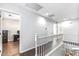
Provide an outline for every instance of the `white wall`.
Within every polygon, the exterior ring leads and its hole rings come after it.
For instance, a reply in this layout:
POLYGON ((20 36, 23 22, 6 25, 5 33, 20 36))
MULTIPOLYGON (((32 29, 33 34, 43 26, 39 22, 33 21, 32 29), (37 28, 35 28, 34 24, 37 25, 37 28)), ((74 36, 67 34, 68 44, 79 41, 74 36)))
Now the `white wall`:
POLYGON ((33 13, 26 9, 22 7, 18 6, 15 4, 1 4, 0 7, 3 8, 7 9, 9 12, 9 10, 12 11, 19 13, 21 17, 21 30, 20 31, 21 35, 19 36, 21 36, 20 41, 20 52, 23 52, 28 50, 34 47, 34 37, 35 33, 47 35, 47 34, 51 34, 53 31, 53 22, 52 22, 49 20, 44 19, 45 23, 45 24, 40 25, 38 21, 40 18, 43 18, 37 15, 38 14, 33 13), (47 31, 46 29, 47 27, 47 31))
POLYGON ((20 41, 21 45, 21 49, 22 53, 24 51, 26 51, 33 48, 34 46, 34 37, 35 33, 39 33, 37 34, 41 36, 41 34, 48 35, 46 34, 51 34, 53 31, 53 22, 48 22, 45 18, 44 21, 45 19, 45 24, 39 24, 39 22, 37 22, 41 19, 40 18, 42 19, 43 18, 35 14, 28 11, 26 11, 26 13, 23 17, 22 21, 21 22, 21 43, 20 41), (47 30, 44 29, 47 27, 47 30), (27 17, 24 17, 25 16, 27 17))
POLYGON ((69 23, 67 23, 63 24, 63 28, 64 38, 65 41, 78 42, 79 44, 79 20, 75 19, 76 20, 73 20, 69 23))

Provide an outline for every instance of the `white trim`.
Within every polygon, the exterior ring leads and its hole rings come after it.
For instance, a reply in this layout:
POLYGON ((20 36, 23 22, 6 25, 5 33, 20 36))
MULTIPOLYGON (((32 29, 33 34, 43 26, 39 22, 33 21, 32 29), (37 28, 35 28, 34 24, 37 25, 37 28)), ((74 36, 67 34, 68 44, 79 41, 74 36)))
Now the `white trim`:
POLYGON ((35 56, 37 56, 37 46, 38 48, 37 44, 37 40, 38 36, 37 38, 37 32, 35 35, 35 56))
POLYGON ((23 53, 35 48, 36 47, 33 47, 22 51, 19 52, 22 53, 23 53))
POLYGON ((0 56, 2 53, 2 28, 3 30, 2 25, 2 23, 3 15, 1 11, 1 18, 0 19, 1 23, 0 27, 1 25, 1 43, 0 41, 1 47, 0 46, 1 49, 0 56))
POLYGON ((51 51, 44 56, 48 56, 58 49, 59 47, 63 45, 63 43, 61 43, 51 51))

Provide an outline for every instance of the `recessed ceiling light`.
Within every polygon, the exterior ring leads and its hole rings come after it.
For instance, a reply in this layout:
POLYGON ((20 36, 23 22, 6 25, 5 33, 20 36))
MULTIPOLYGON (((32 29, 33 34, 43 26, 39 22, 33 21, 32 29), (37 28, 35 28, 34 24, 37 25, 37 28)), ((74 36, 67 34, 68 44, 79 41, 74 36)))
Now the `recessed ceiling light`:
POLYGON ((50 14, 46 13, 45 15, 48 16, 50 14))
POLYGON ((46 13, 45 15, 49 17, 52 17, 56 15, 52 14, 46 13))

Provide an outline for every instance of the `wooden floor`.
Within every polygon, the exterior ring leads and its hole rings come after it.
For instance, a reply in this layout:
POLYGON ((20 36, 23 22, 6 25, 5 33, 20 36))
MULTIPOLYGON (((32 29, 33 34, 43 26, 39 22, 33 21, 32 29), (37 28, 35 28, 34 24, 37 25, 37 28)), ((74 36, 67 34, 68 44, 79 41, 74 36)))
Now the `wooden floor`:
POLYGON ((2 56, 19 56, 19 42, 17 41, 18 42, 13 42, 11 41, 7 43, 2 44, 4 45, 3 46, 2 56))

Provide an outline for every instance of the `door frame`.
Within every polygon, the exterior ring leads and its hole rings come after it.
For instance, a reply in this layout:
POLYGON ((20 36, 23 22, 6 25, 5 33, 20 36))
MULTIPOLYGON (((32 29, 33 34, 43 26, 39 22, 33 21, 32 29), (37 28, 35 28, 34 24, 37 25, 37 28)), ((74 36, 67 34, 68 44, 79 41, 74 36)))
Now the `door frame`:
MULTIPOLYGON (((0 15, 1 13, 1 21, 0 19, 1 23, 1 56, 2 54, 3 49, 2 45, 3 47, 2 40, 2 34, 3 26, 2 22, 4 17, 4 12, 9 13, 10 13, 14 14, 19 15, 20 18, 19 21, 20 32, 21 30, 21 17, 20 13, 13 12, 9 11, 6 9, 4 9, 0 8, 0 13, 1 11, 0 15)), ((19 54, 20 52, 20 39, 19 41, 19 54)), ((19 38, 21 39, 20 36, 19 38)), ((21 35, 21 34, 20 33, 20 35, 21 35)))
POLYGON ((0 52, 1 50, 0 54, 1 56, 2 52, 2 23, 3 15, 0 9, 0 31, 1 29, 0 36, 0 49, 1 47, 0 52))

